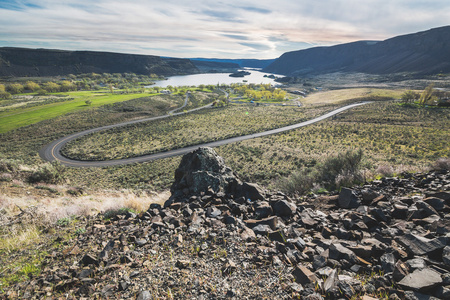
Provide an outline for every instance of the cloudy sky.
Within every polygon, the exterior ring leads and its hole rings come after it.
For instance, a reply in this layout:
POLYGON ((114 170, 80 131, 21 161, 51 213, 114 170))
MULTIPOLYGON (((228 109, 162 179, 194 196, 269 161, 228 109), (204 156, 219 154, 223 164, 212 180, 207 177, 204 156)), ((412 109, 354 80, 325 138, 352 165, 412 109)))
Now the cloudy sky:
POLYGON ((398 35, 421 31, 436 27, 450 25, 450 0, 258 0, 183 0, 38 0, 0 0, 0 46, 105 51, 180 57, 253 58, 275 58, 288 51, 303 49, 315 46, 331 45, 359 40, 382 40, 398 35))

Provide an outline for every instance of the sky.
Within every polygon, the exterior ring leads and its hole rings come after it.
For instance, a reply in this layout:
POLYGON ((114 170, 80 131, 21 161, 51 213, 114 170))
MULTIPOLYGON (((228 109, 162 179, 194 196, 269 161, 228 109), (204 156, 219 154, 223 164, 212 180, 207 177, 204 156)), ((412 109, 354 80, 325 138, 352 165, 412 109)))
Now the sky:
POLYGON ((320 46, 327 46, 361 40, 382 40, 400 35, 422 31, 437 27, 450 25, 450 0, 257 0, 188 0, 56 0, 0 0, 0 47, 15 47, 102 51, 154 55, 187 58, 201 57, 210 58, 254 58, 261 59, 276 58, 285 52, 320 46))

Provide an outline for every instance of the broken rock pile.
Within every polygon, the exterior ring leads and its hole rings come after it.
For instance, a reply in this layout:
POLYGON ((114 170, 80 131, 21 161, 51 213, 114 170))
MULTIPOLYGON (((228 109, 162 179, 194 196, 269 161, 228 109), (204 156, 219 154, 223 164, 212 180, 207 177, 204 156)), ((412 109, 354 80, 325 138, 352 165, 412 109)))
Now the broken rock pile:
POLYGON ((175 181, 171 189, 172 195, 163 206, 153 203, 146 212, 136 215, 130 213, 117 216, 106 222, 98 218, 90 219, 86 233, 63 250, 48 257, 47 266, 42 274, 26 283, 12 287, 9 294, 22 289, 23 298, 37 298, 57 292, 77 297, 97 297, 150 299, 163 297, 181 299, 260 299, 264 298, 283 299, 349 299, 353 297, 401 299, 450 299, 450 175, 448 171, 417 174, 404 174, 403 178, 387 178, 351 189, 343 188, 339 194, 292 199, 280 192, 269 192, 254 184, 242 182, 212 149, 201 148, 183 157, 175 176, 175 181))

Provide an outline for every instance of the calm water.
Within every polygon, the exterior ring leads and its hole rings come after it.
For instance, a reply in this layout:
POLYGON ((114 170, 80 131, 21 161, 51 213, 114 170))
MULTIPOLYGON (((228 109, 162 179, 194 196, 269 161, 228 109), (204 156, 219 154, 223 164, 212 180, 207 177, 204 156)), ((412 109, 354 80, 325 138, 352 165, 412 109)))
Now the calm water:
MULTIPOLYGON (((196 86, 202 84, 206 85, 213 84, 213 85, 220 84, 240 83, 244 83, 243 80, 247 80, 246 84, 247 83, 251 83, 258 84, 262 83, 266 84, 268 83, 276 85, 279 84, 272 79, 263 77, 265 75, 270 75, 270 73, 265 73, 251 69, 252 70, 245 70, 251 72, 251 74, 244 77, 230 77, 229 74, 231 73, 210 73, 169 77, 168 80, 158 81, 154 83, 156 84, 149 87, 159 86, 157 87, 178 86, 196 86)), ((284 76, 273 74, 280 78, 284 76)))

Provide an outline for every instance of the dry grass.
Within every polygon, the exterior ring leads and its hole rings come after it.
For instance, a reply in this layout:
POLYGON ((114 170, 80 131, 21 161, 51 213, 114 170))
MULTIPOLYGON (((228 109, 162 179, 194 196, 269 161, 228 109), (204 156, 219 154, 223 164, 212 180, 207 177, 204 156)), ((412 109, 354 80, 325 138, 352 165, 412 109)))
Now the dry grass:
POLYGON ((350 100, 355 100, 359 99, 363 100, 367 100, 371 98, 386 98, 399 99, 401 95, 405 90, 392 90, 372 88, 355 88, 353 89, 349 89, 333 90, 321 92, 314 93, 309 95, 300 101, 305 104, 338 104, 345 101, 350 100))
POLYGON ((138 195, 129 190, 92 192, 93 193, 72 196, 64 193, 70 189, 66 186, 50 185, 39 185, 33 186, 25 184, 20 184, 17 181, 9 183, 1 183, 0 188, 2 195, 0 198, 0 210, 4 218, 13 218, 21 213, 21 210, 28 210, 33 207, 34 223, 41 225, 50 225, 55 223, 58 219, 74 216, 92 215, 113 209, 128 208, 138 212, 145 211, 151 203, 158 203, 162 204, 167 200, 170 195, 168 191, 157 193, 149 193, 143 192, 138 195))

